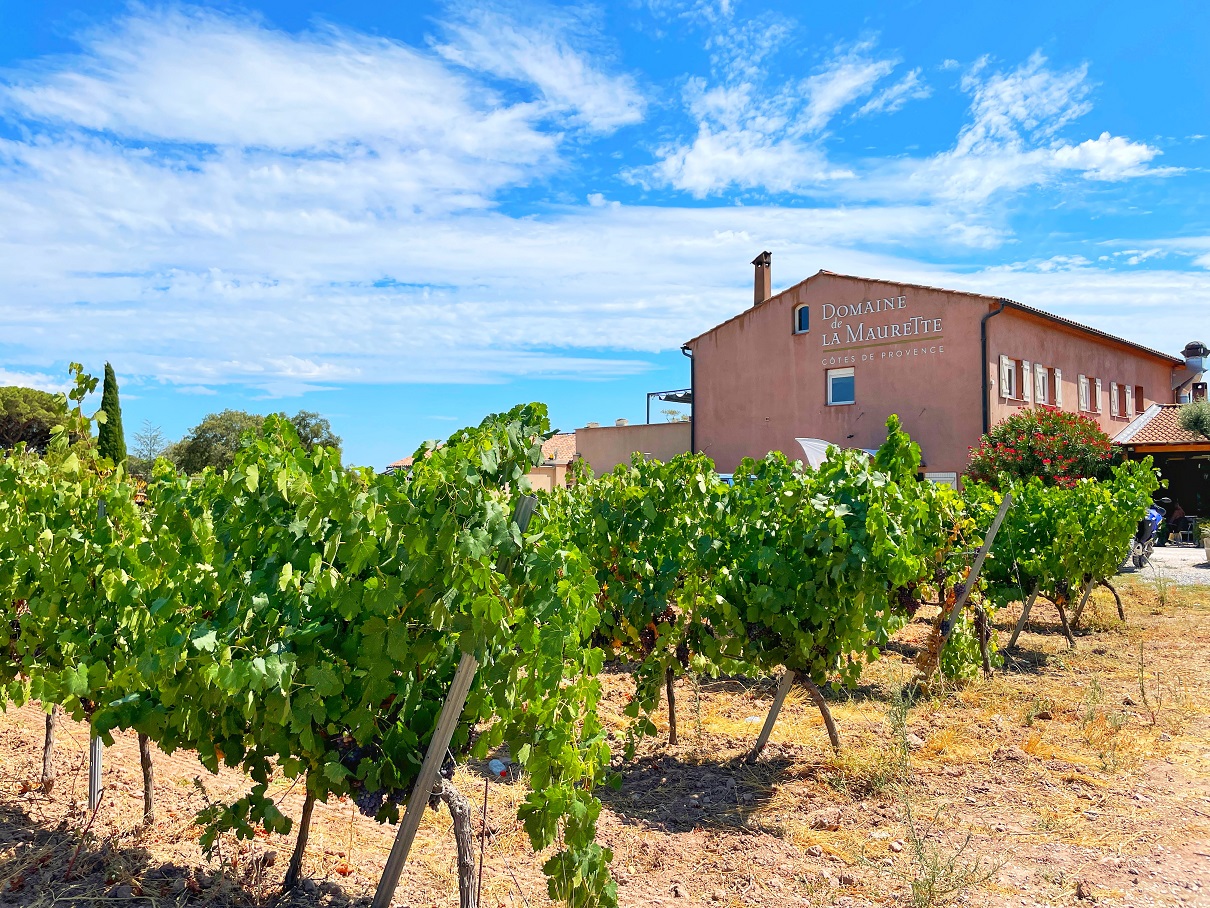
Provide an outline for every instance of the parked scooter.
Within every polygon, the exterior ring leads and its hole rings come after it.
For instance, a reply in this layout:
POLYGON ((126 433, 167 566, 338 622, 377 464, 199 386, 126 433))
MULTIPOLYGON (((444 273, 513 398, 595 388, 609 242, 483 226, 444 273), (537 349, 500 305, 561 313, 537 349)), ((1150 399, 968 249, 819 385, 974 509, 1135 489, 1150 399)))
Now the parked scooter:
POLYGON ((1165 517, 1165 511, 1153 503, 1139 523, 1131 548, 1131 558, 1135 569, 1141 569, 1147 565, 1152 555, 1159 528, 1165 517))

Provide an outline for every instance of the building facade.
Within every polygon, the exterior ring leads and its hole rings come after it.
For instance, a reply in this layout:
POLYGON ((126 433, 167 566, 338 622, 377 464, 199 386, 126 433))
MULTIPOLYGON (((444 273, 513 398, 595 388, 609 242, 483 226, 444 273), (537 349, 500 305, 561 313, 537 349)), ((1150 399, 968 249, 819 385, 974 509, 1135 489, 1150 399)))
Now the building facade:
POLYGON ((764 252, 756 261, 754 306, 688 342, 683 349, 692 358, 693 450, 710 455, 720 472, 732 472, 742 458, 779 450, 796 460, 803 455, 795 438, 819 438, 846 448, 877 448, 885 438, 885 420, 894 413, 921 447, 925 473, 940 481, 953 481, 965 470, 970 451, 985 430, 1023 407, 1044 404, 1090 416, 1112 437, 1152 404, 1173 402, 1173 374, 1185 361, 1010 300, 977 294, 822 271, 781 293, 769 294, 770 255, 764 252))

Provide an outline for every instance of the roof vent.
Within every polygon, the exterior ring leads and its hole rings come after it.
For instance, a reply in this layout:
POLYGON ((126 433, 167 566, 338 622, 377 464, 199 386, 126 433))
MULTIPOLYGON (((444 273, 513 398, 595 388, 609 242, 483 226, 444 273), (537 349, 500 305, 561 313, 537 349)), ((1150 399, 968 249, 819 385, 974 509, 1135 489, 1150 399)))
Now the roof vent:
POLYGON ((1210 350, 1203 342, 1193 341, 1185 345, 1182 353, 1186 361, 1186 369, 1198 373, 1206 371, 1206 359, 1210 354, 1210 350))
POLYGON ((615 421, 615 426, 619 427, 623 427, 628 425, 628 420, 625 418, 620 418, 615 421))
POLYGON ((590 422, 586 424, 585 428, 595 429, 596 428, 600 428, 600 422, 590 422))

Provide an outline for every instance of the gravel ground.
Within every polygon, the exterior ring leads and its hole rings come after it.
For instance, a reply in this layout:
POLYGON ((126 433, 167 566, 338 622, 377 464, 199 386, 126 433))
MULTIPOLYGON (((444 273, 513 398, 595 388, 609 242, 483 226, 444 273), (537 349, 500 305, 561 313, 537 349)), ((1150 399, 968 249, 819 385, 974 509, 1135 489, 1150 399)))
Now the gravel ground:
POLYGON ((1138 572, 1130 565, 1125 566, 1120 573, 1137 575, 1138 579, 1145 582, 1153 579, 1158 574, 1181 586, 1197 586, 1210 585, 1210 562, 1207 561, 1205 549, 1200 545, 1196 547, 1167 545, 1155 548, 1150 564, 1138 572))

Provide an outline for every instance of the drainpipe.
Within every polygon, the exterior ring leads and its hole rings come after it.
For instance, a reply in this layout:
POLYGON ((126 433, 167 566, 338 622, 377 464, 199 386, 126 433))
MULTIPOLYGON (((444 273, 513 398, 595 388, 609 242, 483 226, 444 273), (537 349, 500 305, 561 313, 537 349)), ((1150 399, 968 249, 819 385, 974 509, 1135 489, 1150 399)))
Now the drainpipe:
POLYGON ((987 368, 988 360, 987 329, 986 325, 989 319, 1003 312, 1010 301, 1002 298, 999 302, 999 308, 988 312, 982 317, 980 326, 981 336, 981 347, 982 397, 982 433, 986 434, 989 430, 990 415, 989 380, 987 368))
POLYGON ((695 441, 696 433, 696 391, 694 378, 695 374, 694 361, 692 351, 686 344, 681 349, 682 354, 690 359, 691 366, 690 385, 690 391, 693 399, 690 424, 691 437, 690 444, 690 454, 696 453, 696 445, 695 441))

